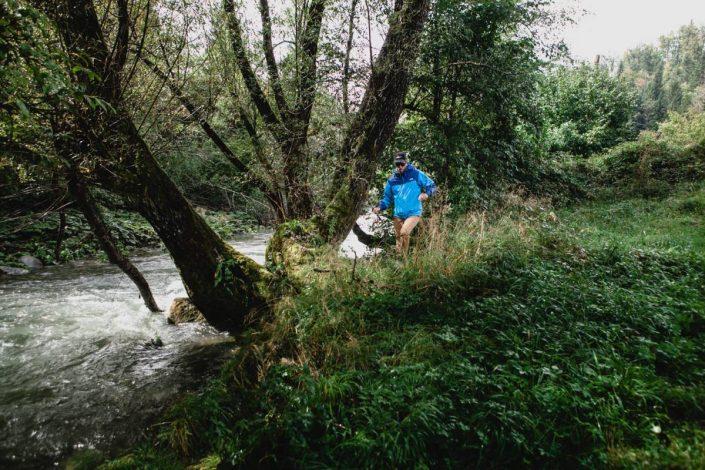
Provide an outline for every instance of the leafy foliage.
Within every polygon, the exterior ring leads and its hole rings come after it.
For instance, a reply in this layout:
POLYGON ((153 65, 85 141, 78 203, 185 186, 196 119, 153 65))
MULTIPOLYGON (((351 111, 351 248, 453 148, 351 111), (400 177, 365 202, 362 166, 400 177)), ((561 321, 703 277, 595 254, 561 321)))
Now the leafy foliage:
POLYGON ((669 120, 661 124, 658 132, 643 132, 638 140, 620 145, 608 152, 604 160, 606 181, 625 181, 636 189, 643 192, 668 193, 669 185, 685 181, 697 181, 702 179, 705 174, 705 115, 692 114, 688 115, 672 114, 669 120))
POLYGON ((640 91, 641 101, 638 123, 640 129, 655 129, 659 123, 665 119, 669 111, 684 112, 691 109, 698 112, 705 111, 705 57, 702 52, 705 47, 705 27, 693 23, 682 26, 678 31, 661 37, 658 45, 644 45, 627 52, 619 66, 619 75, 636 85, 640 91))
POLYGON ((638 104, 636 92, 627 82, 619 78, 612 77, 605 67, 583 65, 577 68, 557 67, 548 73, 542 83, 542 98, 548 126, 548 143, 552 151, 559 151, 585 156, 607 149, 636 136, 635 119, 638 104))
POLYGON ((627 466, 697 461, 703 450, 700 425, 705 413, 699 404, 704 390, 705 343, 703 230, 682 230, 703 220, 692 215, 704 193, 702 187, 684 188, 653 212, 653 203, 637 197, 615 204, 608 199, 554 213, 545 201, 508 197, 502 210, 489 218, 477 213, 460 222, 433 220, 405 265, 383 258, 358 265, 360 280, 343 282, 337 275, 322 274, 297 297, 281 303, 270 323, 244 339, 238 355, 218 380, 174 409, 158 440, 160 452, 192 461, 217 454, 222 462, 237 465, 320 466, 489 466, 627 466), (639 237, 644 230, 654 233, 655 237, 639 237))
POLYGON ((472 2, 440 1, 436 6, 427 28, 417 69, 407 101, 408 119, 399 124, 392 147, 410 150, 413 157, 419 159, 449 192, 450 202, 457 204, 460 209, 476 204, 491 192, 509 183, 518 183, 534 187, 540 176, 540 162, 543 157, 542 133, 543 123, 538 101, 537 88, 542 62, 538 54, 554 57, 562 51, 561 46, 530 32, 535 28, 550 29, 559 20, 547 10, 548 2, 530 2, 514 0, 472 2))

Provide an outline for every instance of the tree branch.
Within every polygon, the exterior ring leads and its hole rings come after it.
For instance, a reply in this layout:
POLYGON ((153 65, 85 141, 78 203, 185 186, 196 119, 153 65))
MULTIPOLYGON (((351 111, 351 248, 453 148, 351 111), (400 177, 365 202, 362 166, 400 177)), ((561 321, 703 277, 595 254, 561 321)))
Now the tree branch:
POLYGON ((135 56, 130 71, 125 79, 123 83, 123 87, 127 87, 131 81, 134 76, 136 69, 141 57, 147 35, 147 30, 148 30, 151 7, 151 0, 147 0, 145 17, 141 36, 140 41, 137 47, 134 51, 135 56))
POLYGON ((146 280, 141 273, 119 249, 116 241, 105 222, 100 211, 89 190, 86 186, 77 168, 73 167, 68 171, 68 187, 78 206, 91 227, 101 247, 106 254, 111 263, 115 264, 131 279, 138 289, 147 308, 153 312, 161 312, 153 296, 150 288, 146 280))
MULTIPOLYGON (((141 57, 142 62, 146 64, 153 72, 159 78, 164 81, 171 92, 179 101, 184 108, 189 112, 189 120, 197 123, 230 163, 240 171, 250 176, 256 185, 276 208, 280 203, 276 194, 272 192, 268 184, 253 173, 243 161, 239 159, 221 137, 211 126, 199 107, 195 106, 183 92, 156 64, 146 57, 141 57)), ((254 129, 248 120, 245 127, 249 134, 249 128, 254 129)), ((243 120, 247 120, 243 115, 243 120)))
POLYGON ((301 121, 304 133, 308 125, 316 92, 317 56, 323 14, 326 6, 326 0, 313 0, 308 9, 308 16, 303 35, 301 48, 302 56, 302 66, 300 74, 297 107, 296 113, 301 121))
POLYGON ((387 245, 394 245, 394 238, 390 237, 381 237, 366 233, 359 225, 358 223, 354 223, 352 230, 353 232, 361 243, 369 247, 381 247, 387 245))
POLYGON ((282 133, 280 129, 281 123, 271 107, 255 75, 248 57, 247 53, 242 37, 242 31, 240 23, 235 14, 233 0, 224 0, 224 9, 227 16, 227 23, 230 34, 232 46, 239 69, 243 77, 245 85, 248 90, 251 99, 265 122, 270 128, 277 141, 281 139, 282 133))
POLYGON ((356 8, 359 0, 352 0, 350 14, 348 24, 348 36, 343 67, 342 88, 342 98, 344 111, 345 115, 349 114, 349 105, 350 107, 348 92, 349 94, 350 64, 350 58, 353 45, 353 40, 355 28, 355 18, 356 8))
POLYGON ((118 14, 118 27, 114 45, 113 48, 112 61, 117 72, 122 71, 127 60, 129 42, 130 20, 128 6, 128 0, 117 0, 118 14))
POLYGON ((288 114, 288 107, 281 84, 278 68, 274 54, 272 42, 272 25, 270 15, 270 10, 268 0, 260 0, 260 12, 262 24, 263 48, 274 97, 281 116, 284 117, 288 114))

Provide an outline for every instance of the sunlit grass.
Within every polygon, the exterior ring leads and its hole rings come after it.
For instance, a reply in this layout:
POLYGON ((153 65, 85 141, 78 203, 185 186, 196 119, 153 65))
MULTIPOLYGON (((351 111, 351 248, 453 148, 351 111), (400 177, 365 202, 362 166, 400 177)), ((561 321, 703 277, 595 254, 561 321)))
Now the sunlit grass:
POLYGON ((631 197, 625 199, 614 195, 605 195, 594 201, 585 203, 573 208, 565 209, 559 212, 567 227, 574 230, 585 245, 592 247, 599 247, 609 245, 618 246, 623 249, 649 249, 682 251, 686 250, 705 251, 705 185, 699 183, 682 185, 675 191, 663 198, 653 198, 631 197))

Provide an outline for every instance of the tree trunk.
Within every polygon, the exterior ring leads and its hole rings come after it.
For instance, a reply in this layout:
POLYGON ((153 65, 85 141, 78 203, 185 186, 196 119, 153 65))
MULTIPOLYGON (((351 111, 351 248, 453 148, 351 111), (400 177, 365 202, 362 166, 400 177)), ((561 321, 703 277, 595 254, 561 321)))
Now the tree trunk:
POLYGON ((106 254, 110 262, 117 265, 133 282, 137 287, 146 306, 152 312, 161 312, 146 280, 141 273, 131 262, 128 258, 121 253, 114 238, 105 223, 98 207, 80 175, 77 168, 72 168, 67 171, 69 190, 81 211, 86 218, 101 247, 106 254))
POLYGON ((63 242, 66 224, 66 215, 64 210, 61 210, 59 214, 59 226, 57 232, 57 236, 54 251, 54 258, 57 263, 60 261, 62 244, 63 242))
POLYGON ((367 199, 369 186, 379 165, 381 153, 391 137, 402 111, 413 66, 417 57, 422 30, 428 15, 430 0, 406 0, 400 10, 393 13, 385 41, 373 69, 361 106, 346 135, 341 154, 341 164, 334 176, 328 205, 318 223, 321 234, 332 243, 340 243, 351 230, 367 199))
POLYGON ((106 111, 101 106, 85 107, 73 110, 79 123, 74 131, 86 140, 88 152, 102 159, 99 166, 108 165, 110 171, 97 171, 96 175, 113 190, 118 191, 135 204, 139 211, 151 224, 168 249, 181 275, 190 298, 210 323, 221 330, 238 331, 243 327, 246 315, 266 305, 265 273, 256 263, 233 249, 222 240, 193 209, 172 181, 159 166, 122 104, 119 77, 113 68, 92 2, 88 0, 64 0, 43 4, 44 9, 55 22, 69 54, 72 68, 88 67, 101 74, 101 80, 94 80, 79 70, 72 78, 86 89, 86 94, 95 96, 110 104, 112 111, 106 111), (80 61, 87 56, 88 62, 80 61))

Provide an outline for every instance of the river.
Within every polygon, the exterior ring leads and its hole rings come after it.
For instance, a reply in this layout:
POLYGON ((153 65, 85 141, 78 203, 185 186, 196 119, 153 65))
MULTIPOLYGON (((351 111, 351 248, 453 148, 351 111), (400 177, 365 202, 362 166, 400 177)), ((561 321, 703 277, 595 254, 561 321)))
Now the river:
MULTIPOLYGON (((33 274, 0 279, 0 446, 0 468, 45 468, 54 466, 76 450, 90 448, 111 454, 136 443, 147 426, 173 401, 187 391, 195 390, 214 374, 233 348, 233 339, 206 325, 197 324, 167 325, 165 314, 153 314, 146 309, 131 281, 115 266, 94 260, 46 268, 33 274), (151 348, 146 344, 158 336, 165 345, 160 348, 151 348)), ((167 310, 174 298, 187 295, 176 269, 168 254, 153 252, 132 259, 148 280, 160 308, 167 310)), ((269 232, 241 236, 232 242, 237 249, 262 264, 269 232)), ((351 234, 342 246, 341 254, 349 256, 361 255, 366 251, 351 234)))
MULTIPOLYGON (((201 385, 232 348, 232 339, 208 326, 199 324, 167 325, 165 314, 153 314, 146 309, 131 281, 114 265, 93 261, 46 268, 34 274, 3 279, 0 283, 0 452, 0 468, 31 468, 52 466, 60 459, 78 449, 95 448, 104 451, 124 448, 134 443, 151 420, 178 396, 201 385), (145 345, 157 336, 165 345, 157 350, 145 345)), ((168 254, 153 253, 133 259, 148 280, 160 307, 167 310, 173 298, 187 295, 176 269, 168 254)), ((233 243, 240 251, 261 263, 269 233, 241 236, 233 243)))

